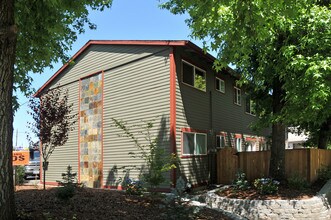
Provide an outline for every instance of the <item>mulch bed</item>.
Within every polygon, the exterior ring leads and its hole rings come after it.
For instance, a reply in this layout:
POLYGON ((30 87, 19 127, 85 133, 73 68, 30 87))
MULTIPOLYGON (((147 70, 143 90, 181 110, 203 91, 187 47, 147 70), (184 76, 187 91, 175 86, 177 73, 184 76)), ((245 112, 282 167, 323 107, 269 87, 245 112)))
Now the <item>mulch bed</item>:
MULTIPOLYGON (((159 197, 137 196, 129 195, 124 192, 110 190, 82 188, 77 189, 76 194, 68 201, 62 201, 56 197, 56 188, 50 188, 46 190, 41 190, 34 186, 24 186, 16 188, 15 196, 18 219, 22 220, 61 219, 76 219, 80 220, 97 219, 101 220, 104 219, 171 219, 169 213, 174 211, 164 204, 163 200, 159 197)), ((186 219, 213 219, 230 220, 230 218, 215 210, 204 208, 198 214, 193 217, 188 215, 186 219)))
POLYGON ((241 199, 258 200, 276 200, 280 199, 285 200, 296 200, 307 199, 311 198, 317 194, 321 187, 319 185, 317 186, 313 186, 309 188, 303 189, 292 189, 286 186, 280 186, 277 194, 273 195, 264 195, 260 194, 257 190, 253 188, 246 190, 238 190, 233 187, 230 187, 226 189, 222 189, 216 192, 217 195, 224 197, 241 199))

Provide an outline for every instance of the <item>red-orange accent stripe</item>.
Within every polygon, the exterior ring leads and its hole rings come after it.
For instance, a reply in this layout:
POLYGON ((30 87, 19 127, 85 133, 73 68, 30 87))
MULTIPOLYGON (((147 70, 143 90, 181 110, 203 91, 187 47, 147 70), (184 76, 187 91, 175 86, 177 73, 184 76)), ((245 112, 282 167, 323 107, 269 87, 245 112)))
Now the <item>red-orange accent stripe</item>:
POLYGON ((104 138, 104 119, 104 71, 101 72, 102 76, 102 111, 101 115, 102 114, 101 118, 102 122, 101 131, 101 173, 101 186, 103 186, 103 177, 104 169, 103 171, 104 165, 104 138))
MULTIPOLYGON (((169 55, 170 63, 170 144, 172 151, 175 155, 177 155, 176 136, 176 65, 174 55, 174 48, 172 47, 169 55)), ((176 183, 176 169, 172 169, 172 179, 173 187, 175 187, 176 183)))
POLYGON ((245 141, 257 141, 257 138, 253 137, 247 137, 246 136, 245 141))
POLYGON ((217 134, 215 135, 223 136, 227 136, 227 133, 225 132, 220 132, 217 134))
POLYGON ((206 154, 204 155, 184 155, 180 156, 181 159, 196 158, 202 158, 200 159, 205 158, 209 155, 206 154))
POLYGON ((235 138, 242 138, 242 135, 240 134, 235 134, 235 138))
POLYGON ((190 128, 182 128, 181 131, 184 132, 188 132, 203 133, 208 133, 208 130, 202 130, 190 128))

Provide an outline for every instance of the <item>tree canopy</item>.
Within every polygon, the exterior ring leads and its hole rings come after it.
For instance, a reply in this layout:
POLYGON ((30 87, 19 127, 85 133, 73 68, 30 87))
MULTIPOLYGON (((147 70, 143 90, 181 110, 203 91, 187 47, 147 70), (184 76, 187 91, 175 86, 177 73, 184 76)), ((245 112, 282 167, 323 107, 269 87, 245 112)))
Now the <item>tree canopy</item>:
POLYGON ((87 0, 79 1, 54 0, 46 1, 36 1, 32 0, 24 1, 15 1, 15 23, 18 30, 14 82, 14 90, 19 90, 28 95, 34 92, 30 86, 33 78, 27 74, 28 72, 35 73, 42 73, 45 67, 51 67, 56 62, 68 62, 69 58, 67 52, 71 50, 72 44, 76 41, 78 34, 84 33, 86 28, 96 29, 96 25, 92 23, 88 17, 90 10, 103 10, 111 6, 112 0, 95 0, 91 1, 87 0))
POLYGON ((13 110, 18 107, 17 101, 13 95, 13 90, 20 90, 26 95, 30 95, 33 91, 30 87, 32 79, 28 74, 29 72, 36 73, 41 73, 45 67, 52 67, 52 63, 58 61, 67 62, 68 57, 67 53, 71 48, 72 43, 77 39, 77 35, 84 32, 86 26, 93 29, 97 27, 88 19, 89 10, 102 10, 111 6, 113 0, 95 0, 91 1, 85 0, 77 1, 55 0, 41 1, 29 0, 25 1, 21 0, 3 0, 0 4, 0 115, 0 168, 0 218, 5 220, 10 219, 16 219, 15 212, 13 181, 12 156, 13 110))
POLYGON ((292 125, 313 124, 318 127, 322 125, 331 116, 331 112, 328 108, 331 103, 330 83, 331 51, 330 1, 314 0, 290 1, 254 0, 250 1, 238 0, 210 1, 184 0, 169 0, 161 6, 175 14, 188 13, 190 17, 186 22, 192 31, 190 36, 203 40, 205 50, 214 51, 218 54, 215 63, 215 68, 219 70, 232 63, 241 75, 240 83, 245 85, 251 95, 257 102, 257 112, 266 126, 272 124, 273 132, 271 160, 276 156, 277 160, 270 163, 271 175, 283 177, 284 171, 284 138, 281 138, 285 133, 286 125, 292 125))

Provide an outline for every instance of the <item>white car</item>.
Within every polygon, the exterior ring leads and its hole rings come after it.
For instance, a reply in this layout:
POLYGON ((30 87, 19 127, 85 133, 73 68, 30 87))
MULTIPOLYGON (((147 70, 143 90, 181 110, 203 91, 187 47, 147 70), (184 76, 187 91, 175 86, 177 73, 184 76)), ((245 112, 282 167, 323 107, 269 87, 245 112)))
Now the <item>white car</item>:
POLYGON ((39 178, 40 174, 40 158, 34 158, 32 161, 31 159, 28 165, 25 165, 25 176, 24 174, 25 179, 31 178, 35 178, 35 177, 39 178))

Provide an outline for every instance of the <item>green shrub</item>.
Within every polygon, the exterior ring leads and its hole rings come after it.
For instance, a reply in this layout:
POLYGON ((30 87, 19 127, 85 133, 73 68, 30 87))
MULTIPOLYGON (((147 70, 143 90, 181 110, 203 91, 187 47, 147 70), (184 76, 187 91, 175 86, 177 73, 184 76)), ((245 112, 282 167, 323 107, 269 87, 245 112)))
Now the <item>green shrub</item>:
POLYGON ((122 137, 123 136, 128 138, 136 146, 137 150, 136 152, 129 152, 129 155, 133 158, 139 158, 145 162, 145 166, 140 167, 134 166, 123 166, 126 170, 135 169, 141 173, 141 178, 152 190, 156 188, 167 180, 166 175, 169 171, 175 169, 178 162, 177 154, 169 153, 160 145, 158 137, 152 132, 154 125, 153 120, 148 122, 143 122, 144 124, 128 126, 126 122, 112 118, 115 127, 122 130, 124 134, 118 136, 122 137), (130 130, 140 130, 136 132, 133 132, 130 130))
POLYGON ((264 195, 267 194, 276 194, 278 191, 278 187, 280 183, 279 181, 271 179, 272 178, 258 178, 260 179, 255 179, 254 184, 254 185, 259 192, 264 195))
POLYGON ((142 182, 138 180, 134 180, 130 178, 127 178, 124 183, 124 186, 126 190, 126 194, 127 193, 131 195, 142 195, 142 194, 145 190, 142 182))
POLYGON ((77 187, 80 186, 76 179, 77 173, 72 173, 72 167, 69 165, 68 164, 66 173, 62 173, 62 177, 63 181, 57 181, 61 187, 57 188, 56 191, 56 197, 62 200, 68 200, 74 196, 77 187))
POLYGON ((77 182, 77 173, 73 173, 72 171, 72 167, 69 165, 68 164, 66 173, 62 173, 62 181, 57 181, 60 186, 71 186, 76 187, 80 186, 80 183, 77 182))
POLYGON ((309 185, 305 178, 304 178, 300 175, 297 173, 292 175, 287 179, 289 188, 293 189, 297 189, 301 190, 307 188, 308 188, 309 185))
POLYGON ((233 183, 233 184, 235 188, 235 189, 240 190, 246 190, 250 188, 250 185, 246 178, 246 174, 244 172, 240 171, 239 170, 236 174, 236 178, 233 183))
POLYGON ((24 166, 17 166, 16 169, 15 173, 16 171, 15 181, 16 185, 22 185, 24 182, 25 170, 24 166))
POLYGON ((318 176, 318 180, 322 182, 322 183, 326 183, 330 178, 331 180, 331 167, 329 166, 325 166, 323 165, 317 172, 318 176))

